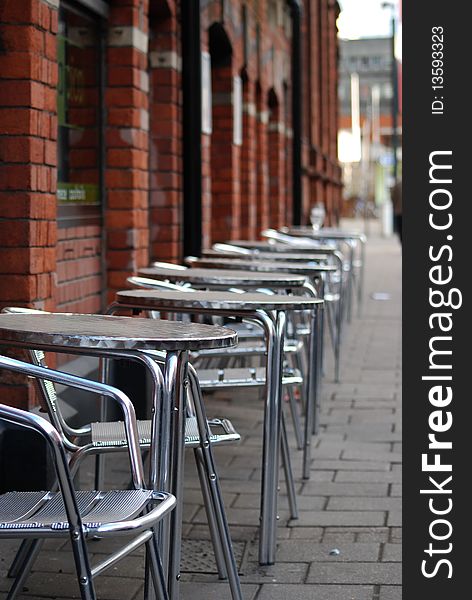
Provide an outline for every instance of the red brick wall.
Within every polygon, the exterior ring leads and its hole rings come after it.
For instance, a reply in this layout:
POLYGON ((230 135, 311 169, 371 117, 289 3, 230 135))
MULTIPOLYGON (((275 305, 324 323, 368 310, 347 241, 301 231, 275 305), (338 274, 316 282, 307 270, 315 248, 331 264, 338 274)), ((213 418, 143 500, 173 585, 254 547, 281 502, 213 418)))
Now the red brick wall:
POLYGON ((286 191, 285 182, 285 162, 286 158, 285 149, 285 125, 282 119, 282 115, 283 111, 278 103, 278 99, 274 97, 272 107, 269 100, 269 119, 268 128, 269 150, 269 226, 277 229, 285 224, 286 191))
POLYGON ((257 182, 255 165, 256 163, 257 141, 257 128, 255 96, 255 87, 253 81, 248 80, 246 75, 243 90, 243 143, 241 151, 241 237, 248 239, 254 239, 257 235, 257 182))
POLYGON ((101 228, 97 225, 62 228, 58 229, 57 256, 57 274, 56 307, 57 311, 92 313, 100 312, 101 306, 102 276, 101 253, 101 228))
POLYGON ((219 242, 231 239, 238 239, 240 235, 241 198, 240 191, 240 147, 233 144, 233 70, 230 66, 212 68, 213 120, 213 131, 211 137, 211 242, 219 242))
POLYGON ((256 232, 259 232, 269 227, 269 183, 268 152, 268 138, 267 134, 268 112, 261 88, 258 86, 256 93, 256 101, 257 121, 256 125, 257 141, 256 166, 257 198, 257 221, 256 232))
MULTIPOLYGON (((56 190, 57 117, 56 92, 58 77, 56 54, 57 13, 54 0, 2 0, 0 10, 0 305, 21 304, 49 309, 99 311, 102 291, 109 301, 116 289, 124 288, 126 278, 151 259, 182 260, 182 172, 180 0, 111 0, 107 37, 105 94, 106 114, 105 149, 105 216, 103 228, 93 225, 57 229, 56 190)), ((268 0, 246 0, 247 57, 244 50, 242 2, 211 0, 203 4, 201 23, 202 50, 210 51, 209 30, 215 22, 223 31, 230 49, 227 63, 213 62, 213 134, 202 134, 202 188, 203 248, 215 241, 240 237, 255 237, 270 224, 278 226, 291 221, 291 125, 290 22, 285 15, 273 11, 268 0), (233 77, 243 78, 243 145, 233 144, 233 77), (271 89, 277 98, 277 111, 269 111, 268 97, 271 89), (256 45, 256 30, 261 34, 256 45)), ((311 204, 321 199, 335 216, 340 210, 340 173, 336 157, 337 112, 336 107, 337 53, 335 20, 338 5, 330 0, 305 0, 302 21, 304 90, 303 137, 303 221, 307 221, 311 204)), ((10 389, 10 402, 26 406, 29 396, 22 381, 14 380, 10 389)), ((74 158, 86 170, 95 159, 81 147, 74 158)))
MULTIPOLYGON (((34 306, 47 309, 53 308, 54 283, 56 264, 55 248, 56 240, 56 146, 57 128, 55 88, 57 84, 56 48, 57 10, 40 0, 4 0, 0 5, 0 247, 0 307, 11 305, 34 306)), ((31 396, 23 378, 2 373, 0 377, 0 393, 11 405, 27 407, 31 396)))
POLYGON ((182 153, 181 100, 180 93, 181 81, 180 26, 174 3, 169 3, 168 12, 151 19, 150 62, 150 193, 149 197, 150 237, 150 258, 177 262, 181 259, 182 227, 182 153))
POLYGON ((105 224, 107 235, 107 266, 108 302, 113 299, 115 290, 126 288, 126 278, 135 273, 137 269, 149 263, 149 225, 148 202, 149 179, 149 111, 148 38, 148 2, 144 0, 122 0, 111 4, 107 56, 108 76, 105 100, 107 112, 106 157, 107 166, 105 180, 107 192, 107 206, 105 224))

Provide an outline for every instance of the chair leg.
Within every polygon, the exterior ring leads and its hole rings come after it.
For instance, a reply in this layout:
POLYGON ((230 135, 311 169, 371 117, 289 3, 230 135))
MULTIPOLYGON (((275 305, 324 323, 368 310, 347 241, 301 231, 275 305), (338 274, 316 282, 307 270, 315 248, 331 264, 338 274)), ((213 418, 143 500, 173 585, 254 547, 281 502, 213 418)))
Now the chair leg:
MULTIPOLYGON (((211 494, 208 484, 208 474, 205 468, 205 464, 200 447, 194 448, 194 454, 197 471, 209 528, 219 578, 223 580, 227 578, 227 574, 224 556, 219 537, 215 513, 213 509, 211 494)), ((186 399, 187 415, 190 417, 195 417, 195 402, 190 389, 187 394, 186 399)))
POLYGON ((294 428, 294 432, 296 440, 298 450, 302 450, 303 446, 303 436, 301 426, 300 417, 299 417, 297 404, 294 392, 294 385, 288 385, 287 388, 288 395, 291 415, 294 428))
POLYGON ((21 592, 39 553, 43 542, 40 538, 33 540, 25 540, 19 550, 12 566, 17 566, 15 577, 12 587, 11 587, 6 600, 15 600, 21 592), (24 550, 25 554, 22 558, 21 564, 15 565, 19 555, 23 550, 23 545, 26 541, 28 548, 24 550))
POLYGON ((297 369, 301 372, 303 380, 302 384, 300 386, 300 401, 302 413, 307 410, 306 409, 307 387, 306 383, 308 376, 310 366, 309 365, 307 352, 306 352, 304 347, 301 352, 295 353, 294 358, 295 365, 297 369))
POLYGON ((286 428, 285 417, 282 410, 281 423, 281 455, 284 472, 291 519, 298 519, 298 512, 295 487, 291 462, 286 428))
POLYGON ((31 547, 34 543, 34 540, 30 539, 26 539, 22 541, 22 542, 8 571, 7 576, 9 578, 15 578, 23 567, 24 562, 28 556, 30 552, 31 547))
POLYGON ((168 591, 162 566, 154 535, 146 544, 146 578, 144 596, 144 600, 153 600, 155 597, 158 600, 169 600, 168 591), (155 594, 153 595, 147 574, 149 569, 155 594))
POLYGON ((218 574, 220 579, 227 579, 227 574, 224 555, 221 545, 218 533, 217 518, 213 509, 211 494, 208 484, 208 473, 206 472, 204 459, 200 448, 195 448, 194 453, 204 504, 208 522, 210 534, 212 542, 218 574))
POLYGON ((81 600, 97 600, 91 572, 89 559, 85 540, 82 532, 78 532, 78 536, 77 538, 71 530, 71 542, 76 570, 76 574, 81 596, 81 600))
MULTIPOLYGON (((94 481, 95 489, 98 490, 104 489, 105 471, 105 464, 106 458, 103 453, 99 453, 95 458, 95 470, 94 481)), ((99 380, 104 383, 109 382, 110 376, 110 361, 105 358, 101 358, 99 364, 99 380)), ((100 421, 107 421, 107 400, 105 397, 101 397, 100 404, 100 421)))
POLYGON ((200 388, 195 371, 189 366, 189 376, 192 396, 194 403, 199 431, 200 441, 201 456, 212 502, 216 524, 218 531, 223 555, 224 555, 229 584, 233 600, 242 600, 243 597, 227 522, 216 469, 214 461, 210 440, 210 436, 200 388))

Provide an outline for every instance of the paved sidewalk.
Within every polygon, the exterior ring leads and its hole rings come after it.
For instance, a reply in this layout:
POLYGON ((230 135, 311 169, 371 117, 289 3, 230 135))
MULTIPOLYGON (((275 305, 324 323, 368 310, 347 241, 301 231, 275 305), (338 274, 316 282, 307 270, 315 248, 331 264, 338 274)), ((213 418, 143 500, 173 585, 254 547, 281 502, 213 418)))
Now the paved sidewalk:
MULTIPOLYGON (((289 520, 283 477, 281 481, 278 562, 272 568, 257 565, 257 528, 259 509, 261 427, 263 414, 262 403, 253 391, 230 396, 211 396, 208 400, 208 414, 228 416, 244 436, 240 446, 218 447, 216 455, 245 596, 249 600, 401 600, 401 251, 396 239, 384 240, 372 234, 368 245, 364 308, 360 319, 354 314, 353 321, 346 331, 343 347, 341 383, 335 385, 329 346, 325 368, 321 430, 315 442, 310 481, 301 480, 301 453, 295 449, 293 436, 290 432, 300 514, 299 520, 289 520), (370 295, 375 292, 388 292, 390 300, 375 300, 370 295)), ((187 455, 184 521, 184 556, 182 568, 182 600, 222 600, 230 597, 227 584, 217 580, 193 456, 189 451, 187 455)), ((22 598, 55 598, 62 600, 77 598, 71 557, 64 544, 47 544, 37 563, 22 598), (56 552, 58 545, 65 551, 56 552)), ((135 600, 142 595, 142 555, 137 552, 96 582, 100 600, 135 600)), ((5 598, 8 587, 4 574, 17 544, 1 543, 0 550, 0 597, 5 598)), ((99 554, 110 547, 110 542, 90 542, 99 554)), ((118 480, 124 474, 118 462, 112 476, 118 480)))

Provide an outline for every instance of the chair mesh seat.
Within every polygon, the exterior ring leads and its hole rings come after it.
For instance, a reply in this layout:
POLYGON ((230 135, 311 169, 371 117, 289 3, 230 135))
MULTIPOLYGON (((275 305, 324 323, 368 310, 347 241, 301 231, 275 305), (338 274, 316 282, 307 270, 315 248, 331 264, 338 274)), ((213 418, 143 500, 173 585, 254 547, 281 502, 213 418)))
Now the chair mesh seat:
MULTIPOLYGON (((126 440, 124 423, 120 421, 114 422, 97 422, 91 424, 92 444, 97 447, 125 447, 127 443, 126 440)), ((213 419, 208 421, 210 428, 210 443, 216 444, 228 443, 241 440, 239 436, 228 419, 213 419), (211 428, 221 428, 224 433, 214 433, 211 428)), ((185 445, 192 447, 197 446, 200 441, 196 417, 187 417, 185 425, 185 445)), ((151 438, 151 420, 142 420, 137 422, 140 445, 149 447, 151 438)))
MULTIPOLYGON (((212 349, 199 352, 193 352, 192 356, 196 358, 201 358, 221 356, 227 357, 242 356, 261 356, 266 354, 267 352, 266 346, 263 340, 259 341, 256 339, 252 340, 240 341, 237 346, 235 346, 223 349, 212 349)), ((294 353, 299 352, 302 346, 302 342, 301 341, 289 339, 284 341, 284 353, 294 353)))
MULTIPOLYGON (((68 530, 69 526, 63 501, 62 494, 58 492, 8 492, 0 496, 0 530, 17 529, 31 529, 48 528, 56 530, 68 530)), ((89 529, 94 529, 105 523, 110 523, 132 519, 144 509, 153 495, 152 490, 125 490, 117 491, 113 490, 108 492, 92 491, 80 491, 76 492, 77 503, 84 526, 89 529)))
MULTIPOLYGON (((215 369, 199 369, 198 373, 200 384, 202 390, 236 387, 257 387, 264 386, 266 382, 266 371, 264 367, 256 368, 237 368, 215 369)), ((303 380, 299 370, 292 369, 283 373, 282 385, 293 384, 301 384, 303 380)))
MULTIPOLYGON (((95 422, 91 424, 91 428, 92 444, 98 447, 102 446, 109 447, 117 446, 122 447, 127 445, 124 423, 121 421, 114 421, 112 422, 95 422)), ((151 420, 137 420, 138 436, 140 445, 150 446, 151 441, 151 420)))

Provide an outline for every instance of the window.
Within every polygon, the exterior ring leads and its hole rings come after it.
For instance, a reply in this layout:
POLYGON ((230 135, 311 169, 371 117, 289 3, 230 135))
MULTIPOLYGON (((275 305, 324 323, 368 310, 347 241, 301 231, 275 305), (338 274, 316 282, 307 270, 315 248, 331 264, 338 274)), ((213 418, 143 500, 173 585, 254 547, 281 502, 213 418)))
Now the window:
POLYGON ((100 26, 100 19, 65 3, 60 4, 57 54, 59 75, 57 95, 58 135, 58 177, 57 192, 59 225, 65 226, 100 223, 100 213, 102 178, 102 62, 103 56, 100 26))

